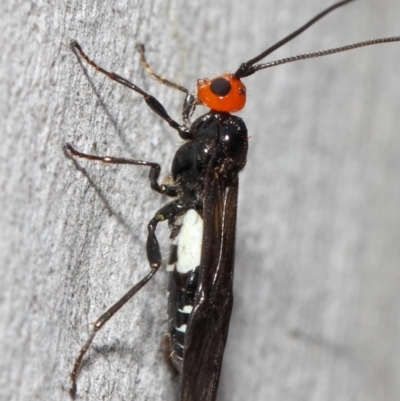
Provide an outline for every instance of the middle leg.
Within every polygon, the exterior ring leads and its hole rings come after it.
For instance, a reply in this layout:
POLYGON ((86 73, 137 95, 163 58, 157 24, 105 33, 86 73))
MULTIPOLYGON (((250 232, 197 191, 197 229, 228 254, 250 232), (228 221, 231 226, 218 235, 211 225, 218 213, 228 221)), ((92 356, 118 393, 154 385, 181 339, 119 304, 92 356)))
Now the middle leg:
POLYGON ((93 161, 100 161, 104 163, 111 164, 123 164, 136 165, 141 166, 150 167, 149 177, 151 188, 155 191, 161 194, 173 197, 177 196, 176 195, 176 188, 172 185, 159 184, 158 181, 160 174, 161 168, 158 163, 134 159, 129 159, 116 157, 106 156, 98 156, 84 153, 80 152, 73 148, 71 144, 67 143, 63 145, 66 152, 73 157, 77 157, 82 158, 93 161))

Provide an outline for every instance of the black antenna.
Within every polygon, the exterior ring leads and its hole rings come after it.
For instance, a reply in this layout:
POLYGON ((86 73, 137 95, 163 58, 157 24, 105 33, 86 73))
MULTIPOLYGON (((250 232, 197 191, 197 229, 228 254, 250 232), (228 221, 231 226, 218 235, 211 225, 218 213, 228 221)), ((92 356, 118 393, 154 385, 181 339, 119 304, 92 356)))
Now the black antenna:
POLYGON ((400 35, 395 37, 391 37, 375 39, 368 40, 347 45, 330 49, 312 52, 289 57, 273 61, 263 64, 259 64, 255 66, 252 66, 252 73, 264 69, 274 67, 280 65, 302 60, 311 59, 338 53, 347 51, 359 48, 378 44, 396 42, 400 42, 400 35))
POLYGON ((334 10, 349 3, 355 0, 345 0, 334 4, 317 15, 304 25, 269 48, 257 56, 244 63, 242 63, 238 70, 234 74, 238 79, 251 75, 257 71, 253 65, 290 41, 299 35, 319 20, 334 10))

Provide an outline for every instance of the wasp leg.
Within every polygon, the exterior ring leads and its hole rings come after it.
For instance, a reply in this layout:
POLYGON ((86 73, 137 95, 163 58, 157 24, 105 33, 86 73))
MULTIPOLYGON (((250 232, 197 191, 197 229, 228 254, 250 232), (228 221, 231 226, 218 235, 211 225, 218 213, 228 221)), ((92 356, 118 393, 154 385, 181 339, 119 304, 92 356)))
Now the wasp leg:
POLYGON ((140 60, 143 67, 148 74, 154 79, 158 82, 165 85, 182 92, 186 94, 186 96, 182 108, 182 119, 186 127, 190 127, 191 123, 190 118, 194 112, 195 108, 198 103, 196 98, 193 93, 190 93, 188 89, 154 72, 148 63, 145 54, 145 48, 143 44, 139 43, 136 47, 140 55, 140 60))
POLYGON ((154 112, 160 117, 166 121, 172 128, 176 130, 182 139, 191 139, 192 135, 188 127, 181 125, 170 117, 167 112, 163 106, 156 98, 152 96, 136 85, 119 75, 113 72, 109 72, 98 65, 86 55, 79 44, 75 40, 70 44, 73 51, 98 71, 104 74, 113 80, 119 83, 140 94, 143 98, 146 103, 151 109, 154 112))
POLYGON ((140 281, 133 287, 118 301, 113 305, 102 315, 95 321, 92 331, 84 344, 80 350, 75 360, 74 364, 73 369, 70 374, 70 378, 72 383, 69 393, 72 399, 75 399, 77 387, 76 383, 79 372, 82 364, 83 358, 89 349, 92 342, 97 333, 110 318, 124 305, 154 276, 158 269, 153 267, 152 266, 152 270, 140 281))
POLYGON ((189 93, 188 89, 154 72, 154 71, 149 65, 145 56, 145 48, 143 44, 139 43, 136 47, 140 55, 140 61, 143 67, 148 74, 154 79, 158 82, 175 89, 187 94, 189 93))
POLYGON ((182 213, 186 210, 185 206, 179 201, 173 201, 160 209, 150 221, 148 225, 148 233, 146 249, 149 263, 151 270, 148 274, 133 287, 119 300, 94 322, 93 328, 88 338, 80 350, 75 360, 70 376, 72 384, 69 393, 72 399, 75 399, 77 388, 77 380, 83 359, 90 347, 97 333, 114 314, 120 309, 146 284, 147 284, 159 269, 162 263, 161 251, 155 233, 158 223, 173 218, 182 213))
POLYGON ((121 158, 108 156, 98 156, 84 153, 80 152, 73 148, 71 144, 68 143, 64 144, 64 148, 67 153, 73 157, 84 158, 93 161, 100 161, 104 163, 111 164, 123 164, 136 165, 141 166, 150 167, 149 177, 150 183, 151 188, 155 191, 161 194, 173 197, 177 196, 176 195, 176 188, 172 185, 159 184, 158 179, 160 175, 161 168, 159 164, 157 163, 140 160, 132 159, 121 158))

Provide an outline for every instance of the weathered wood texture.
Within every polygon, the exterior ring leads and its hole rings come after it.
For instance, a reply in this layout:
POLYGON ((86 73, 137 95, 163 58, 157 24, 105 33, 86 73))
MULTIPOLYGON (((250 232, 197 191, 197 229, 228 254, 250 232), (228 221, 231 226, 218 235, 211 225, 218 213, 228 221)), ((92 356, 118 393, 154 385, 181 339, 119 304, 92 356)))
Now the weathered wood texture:
MULTIPOLYGON (((67 140, 83 151, 160 161, 166 174, 178 140, 176 134, 150 112, 140 97, 81 64, 68 47, 70 39, 78 39, 88 54, 105 67, 121 73, 157 96, 176 119, 183 96, 150 80, 139 66, 135 45, 139 40, 147 44, 148 57, 156 70, 192 88, 197 78, 236 68, 243 61, 257 54, 331 3, 327 0, 171 1, 152 0, 25 2, 11 0, 0 5, 1 81, 0 265, 2 270, 0 284, 0 400, 67 400, 68 374, 74 358, 89 329, 90 322, 149 270, 145 256, 146 223, 164 201, 151 192, 147 180, 148 170, 135 167, 113 167, 82 161, 72 162, 62 153, 62 144, 67 140)), ((238 226, 235 304, 218 401, 358 401, 400 400, 400 130, 400 44, 391 44, 311 61, 306 61, 263 72, 247 79, 249 101, 242 114, 251 135, 248 166, 242 175, 238 226)), ((165 273, 160 273, 97 337, 79 378, 79 400, 176 401, 176 388, 163 358, 161 342, 165 328, 165 273)), ((399 34, 399 0, 360 0, 333 14, 273 56, 278 57, 340 45, 370 38, 399 34)), ((166 246, 167 230, 160 230, 160 241, 166 246)))

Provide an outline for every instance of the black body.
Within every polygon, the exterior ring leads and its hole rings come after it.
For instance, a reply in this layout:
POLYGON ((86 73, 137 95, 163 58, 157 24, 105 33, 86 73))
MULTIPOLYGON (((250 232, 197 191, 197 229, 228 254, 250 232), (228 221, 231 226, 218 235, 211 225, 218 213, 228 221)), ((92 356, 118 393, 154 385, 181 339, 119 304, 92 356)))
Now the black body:
MULTIPOLYGON (((191 127, 193 138, 178 149, 172 164, 172 174, 182 212, 171 218, 169 222, 172 229, 171 239, 175 238, 179 233, 180 227, 176 225, 176 220, 189 209, 194 209, 203 218, 204 226, 201 260, 200 265, 191 272, 184 274, 174 271, 169 273, 168 289, 169 293, 169 323, 172 365, 181 373, 180 400, 215 400, 223 352, 225 345, 233 299, 232 293, 238 184, 238 174, 246 162, 248 144, 247 130, 242 119, 227 113, 210 112, 196 120, 191 127), (186 305, 190 305, 194 308, 190 314, 179 312, 186 305), (188 326, 185 334, 176 329, 183 324, 188 326)), ((176 262, 176 247, 172 244, 169 264, 176 262)))
MULTIPOLYGON (((196 120, 189 128, 178 125, 177 131, 187 140, 177 151, 172 164, 172 185, 162 185, 158 183, 160 167, 157 163, 112 157, 102 157, 81 153, 68 144, 64 147, 70 156, 116 164, 130 164, 150 167, 149 177, 152 189, 160 193, 177 198, 157 211, 148 224, 147 253, 151 271, 138 283, 96 320, 91 334, 81 349, 75 361, 71 374, 72 386, 69 393, 74 399, 77 391, 76 381, 83 359, 96 334, 111 317, 151 279, 161 266, 162 262, 160 248, 155 233, 158 222, 168 220, 172 238, 179 234, 180 226, 176 223, 192 208, 203 218, 204 229, 202 239, 200 264, 187 276, 172 271, 169 275, 169 320, 171 356, 171 363, 180 374, 179 401, 215 401, 224 348, 226 342, 233 299, 232 293, 238 185, 238 173, 246 164, 248 145, 247 129, 242 119, 228 113, 211 111, 196 120), (192 313, 183 316, 178 310, 184 305, 192 305, 192 313), (176 328, 183 324, 187 325, 186 333, 177 333, 176 328)), ((149 98, 153 108, 168 116, 162 107, 154 98, 149 98)), ((172 246, 171 261, 177 255, 172 246)))

